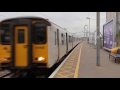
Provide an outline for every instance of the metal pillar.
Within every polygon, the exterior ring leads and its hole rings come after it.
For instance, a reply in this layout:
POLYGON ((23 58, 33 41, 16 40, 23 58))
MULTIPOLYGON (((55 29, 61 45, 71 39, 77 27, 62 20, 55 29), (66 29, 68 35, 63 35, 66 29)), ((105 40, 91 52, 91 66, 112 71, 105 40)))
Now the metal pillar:
POLYGON ((97 54, 97 58, 96 65, 99 66, 100 66, 100 12, 98 12, 96 13, 97 19, 97 25, 96 23, 97 27, 97 50, 96 48, 97 54))

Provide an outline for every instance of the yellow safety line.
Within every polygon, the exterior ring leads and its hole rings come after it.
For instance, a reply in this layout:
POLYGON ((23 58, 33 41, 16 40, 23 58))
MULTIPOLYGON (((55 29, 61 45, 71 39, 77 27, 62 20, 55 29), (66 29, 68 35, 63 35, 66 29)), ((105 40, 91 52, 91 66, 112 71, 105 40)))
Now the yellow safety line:
POLYGON ((80 65, 80 60, 82 48, 84 41, 81 45, 79 55, 77 64, 74 76, 74 78, 78 78, 79 67, 80 65))

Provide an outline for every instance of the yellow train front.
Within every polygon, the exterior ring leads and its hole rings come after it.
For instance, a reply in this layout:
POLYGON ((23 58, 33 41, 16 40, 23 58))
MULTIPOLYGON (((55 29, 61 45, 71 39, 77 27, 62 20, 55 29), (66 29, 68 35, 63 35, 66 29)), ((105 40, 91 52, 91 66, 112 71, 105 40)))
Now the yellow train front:
POLYGON ((26 18, 14 18, 5 20, 1 22, 1 26, 2 28, 3 24, 7 24, 8 26, 7 28, 6 26, 2 29, 1 27, 1 44, 0 49, 1 49, 0 53, 0 57, 1 67, 4 66, 8 67, 10 69, 30 69, 30 68, 39 66, 40 67, 47 67, 48 57, 48 50, 47 33, 47 26, 50 26, 50 23, 46 20, 41 18, 33 17, 32 18, 28 17, 26 18), (9 29, 8 30, 8 33, 7 30, 5 28, 9 29), (6 41, 8 40, 9 42, 6 41), (3 49, 5 50, 2 50, 3 49))
POLYGON ((46 19, 38 17, 20 17, 16 18, 12 18, 4 20, 1 23, 1 28, 0 32, 1 36, 0 41, 0 67, 5 67, 9 69, 26 69, 41 68, 49 69, 50 68, 61 60, 61 58, 65 55, 71 50, 80 42, 78 38, 71 33, 55 24, 51 22, 46 19))

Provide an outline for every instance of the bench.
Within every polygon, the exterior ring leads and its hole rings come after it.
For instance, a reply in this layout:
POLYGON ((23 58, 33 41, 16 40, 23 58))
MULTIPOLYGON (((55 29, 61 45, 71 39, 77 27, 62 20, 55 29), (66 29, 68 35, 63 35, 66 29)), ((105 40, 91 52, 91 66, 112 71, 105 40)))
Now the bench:
POLYGON ((120 59, 120 49, 119 47, 116 54, 110 53, 109 56, 109 61, 111 56, 112 57, 115 59, 115 64, 117 59, 120 59))

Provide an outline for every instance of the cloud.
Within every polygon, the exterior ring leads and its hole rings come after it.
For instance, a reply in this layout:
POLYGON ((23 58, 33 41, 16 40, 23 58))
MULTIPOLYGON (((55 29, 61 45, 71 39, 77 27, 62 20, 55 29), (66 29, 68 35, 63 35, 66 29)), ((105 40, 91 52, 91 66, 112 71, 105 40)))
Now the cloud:
MULTIPOLYGON (((89 25, 89 23, 87 19, 86 18, 86 17, 90 17, 91 22, 90 20, 91 32, 92 32, 96 30, 96 12, 0 12, 0 20, 2 20, 8 18, 22 16, 37 16, 49 19, 51 21, 64 28, 67 28, 67 30, 74 33, 83 31, 84 29, 84 25, 89 25)), ((101 16, 100 15, 101 19, 101 33, 102 31, 102 27, 103 25, 106 21, 105 12, 100 12, 101 16)))

